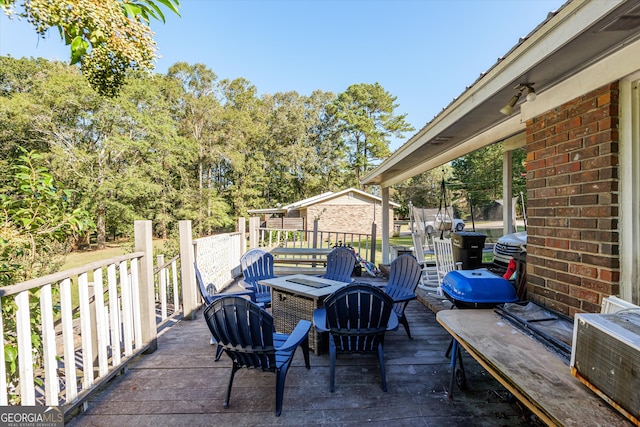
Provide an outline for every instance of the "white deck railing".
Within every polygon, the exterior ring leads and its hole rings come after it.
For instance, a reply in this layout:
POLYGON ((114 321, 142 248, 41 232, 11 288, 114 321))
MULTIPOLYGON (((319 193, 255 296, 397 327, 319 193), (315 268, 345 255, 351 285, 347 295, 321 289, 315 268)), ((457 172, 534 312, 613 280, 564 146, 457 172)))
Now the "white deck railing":
POLYGON ((376 243, 371 234, 365 234, 349 232, 324 231, 316 230, 303 230, 277 229, 261 227, 257 228, 258 242, 258 246, 271 248, 276 246, 298 248, 331 248, 337 245, 343 245, 353 247, 363 259, 372 260, 376 243))
MULTIPOLYGON (((0 289, 3 317, 2 332, 4 337, 14 337, 17 348, 17 376, 12 374, 13 381, 1 385, 0 406, 18 402, 22 405, 46 404, 50 406, 67 405, 77 400, 81 392, 91 389, 96 383, 142 347, 140 311, 135 309, 139 304, 139 259, 144 256, 144 252, 136 252, 43 277, 0 289), (15 322, 11 322, 11 314, 6 320, 4 314, 8 311, 15 314, 15 322), (14 330, 7 324, 7 320, 15 326, 14 330)), ((0 363, 0 382, 7 381, 6 363, 0 363)))
MULTIPOLYGON (((64 405, 67 412, 81 404, 86 396, 100 384, 122 371, 133 357, 155 345, 156 330, 170 318, 179 314, 181 307, 178 273, 179 256, 166 263, 159 257, 159 267, 154 271, 143 271, 146 267, 145 256, 151 256, 151 247, 136 242, 136 248, 147 247, 146 251, 138 251, 6 287, 0 288, 0 329, 4 338, 5 351, 0 353, 0 405, 40 405, 55 406, 64 405), (146 302, 155 296, 151 306, 146 302), (154 319, 153 330, 148 326, 154 319)), ((150 221, 136 221, 136 227, 145 230, 150 243, 150 221)))

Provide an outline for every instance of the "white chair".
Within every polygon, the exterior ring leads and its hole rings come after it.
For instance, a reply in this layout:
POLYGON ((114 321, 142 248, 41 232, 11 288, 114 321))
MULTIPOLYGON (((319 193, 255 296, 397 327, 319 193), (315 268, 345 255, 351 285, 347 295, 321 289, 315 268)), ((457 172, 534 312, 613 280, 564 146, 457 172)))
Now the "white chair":
POLYGON ((456 263, 454 259, 452 242, 450 238, 438 237, 433 236, 433 240, 434 252, 436 260, 436 267, 438 279, 438 287, 440 286, 444 277, 448 272, 461 269, 462 265, 461 262, 456 263))
POLYGON ((421 280, 418 286, 423 289, 428 290, 436 290, 440 283, 438 279, 437 269, 432 262, 426 261, 424 255, 424 247, 421 236, 415 232, 413 232, 412 237, 415 257, 422 269, 422 273, 421 280))

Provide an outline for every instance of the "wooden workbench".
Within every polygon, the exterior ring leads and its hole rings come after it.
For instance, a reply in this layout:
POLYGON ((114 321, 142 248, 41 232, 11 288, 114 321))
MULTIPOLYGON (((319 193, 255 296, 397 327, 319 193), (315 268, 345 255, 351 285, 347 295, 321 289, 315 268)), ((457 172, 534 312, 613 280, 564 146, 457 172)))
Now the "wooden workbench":
POLYGON ((477 310, 444 310, 437 313, 437 321, 457 340, 459 344, 508 390, 542 420, 549 425, 570 426, 629 426, 631 423, 570 374, 570 369, 559 356, 548 350, 545 346, 526 335, 490 310, 477 310))

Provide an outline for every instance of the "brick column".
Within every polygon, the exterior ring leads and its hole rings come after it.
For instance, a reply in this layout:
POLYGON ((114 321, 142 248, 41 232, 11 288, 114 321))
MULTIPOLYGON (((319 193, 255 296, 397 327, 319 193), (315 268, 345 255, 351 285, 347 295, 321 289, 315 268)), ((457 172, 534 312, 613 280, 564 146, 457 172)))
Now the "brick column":
POLYGON ((527 211, 528 221, 527 268, 528 294, 530 298, 572 316, 578 312, 599 312, 602 298, 619 292, 618 181, 618 84, 615 82, 579 97, 527 122, 527 211))

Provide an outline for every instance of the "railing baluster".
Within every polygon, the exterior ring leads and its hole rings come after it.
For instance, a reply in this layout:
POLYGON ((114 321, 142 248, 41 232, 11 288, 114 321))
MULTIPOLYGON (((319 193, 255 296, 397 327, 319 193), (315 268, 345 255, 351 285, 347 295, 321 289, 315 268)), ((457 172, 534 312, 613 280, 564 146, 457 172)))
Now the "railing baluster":
POLYGON ((58 394, 59 392, 59 386, 57 370, 57 359, 56 338, 53 321, 53 309, 51 288, 51 284, 47 284, 41 288, 40 297, 40 304, 42 324, 42 334, 43 354, 44 370, 45 376, 44 380, 45 396, 45 403, 50 406, 58 406, 59 402, 58 394))
MULTIPOLYGON (((140 307, 140 293, 139 289, 140 285, 139 278, 139 259, 132 259, 130 265, 131 271, 131 275, 132 305, 134 307, 140 307)), ((142 338, 142 323, 140 311, 133 309, 133 319, 134 337, 136 349, 140 349, 143 345, 142 338)))
POLYGON ((171 264, 173 280, 173 313, 174 315, 180 311, 179 306, 178 280, 177 267, 177 261, 174 260, 171 264))
POLYGON ((30 406, 35 405, 35 396, 33 368, 33 354, 31 336, 31 328, 29 304, 29 290, 18 293, 15 299, 17 307, 16 319, 17 331, 18 357, 18 364, 20 379, 21 404, 24 406, 30 406))
POLYGON ((126 356, 131 356, 133 349, 132 347, 133 339, 132 309, 133 311, 132 302, 130 279, 127 270, 127 261, 122 261, 119 266, 122 307, 122 311, 124 354, 126 356))
POLYGON ((109 302, 109 308, 111 324, 110 330, 111 336, 111 344, 112 364, 114 367, 120 365, 121 357, 120 329, 119 316, 120 311, 117 288, 116 268, 115 264, 111 264, 107 267, 109 302))
MULTIPOLYGON (((7 376, 6 365, 5 353, 3 350, 0 354, 0 406, 7 406, 8 404, 7 376)), ((3 337, 5 336, 4 323, 3 317, 1 313, 4 313, 2 306, 2 302, 3 298, 0 298, 0 332, 1 332, 3 337)))
POLYGON ((64 348, 65 389, 65 400, 69 403, 74 401, 77 397, 77 381, 75 355, 74 336, 74 331, 72 315, 71 280, 67 278, 60 283, 60 297, 62 321, 62 329, 64 348))
POLYGON ((107 357, 108 339, 108 320, 105 308, 104 294, 103 271, 102 267, 94 270, 93 278, 94 284, 94 301, 96 317, 97 350, 99 374, 100 378, 108 373, 108 361, 107 357))
POLYGON ((83 390, 91 388, 94 382, 93 367, 92 334, 89 295, 89 287, 87 273, 83 273, 78 276, 78 283, 80 310, 80 321, 82 345, 83 379, 83 390))
MULTIPOLYGON (((167 297, 166 293, 167 291, 166 268, 162 267, 158 273, 158 287, 160 304, 161 312, 161 319, 163 320, 167 318, 167 297)), ((157 255, 157 262, 158 266, 164 266, 164 255, 157 255)))

